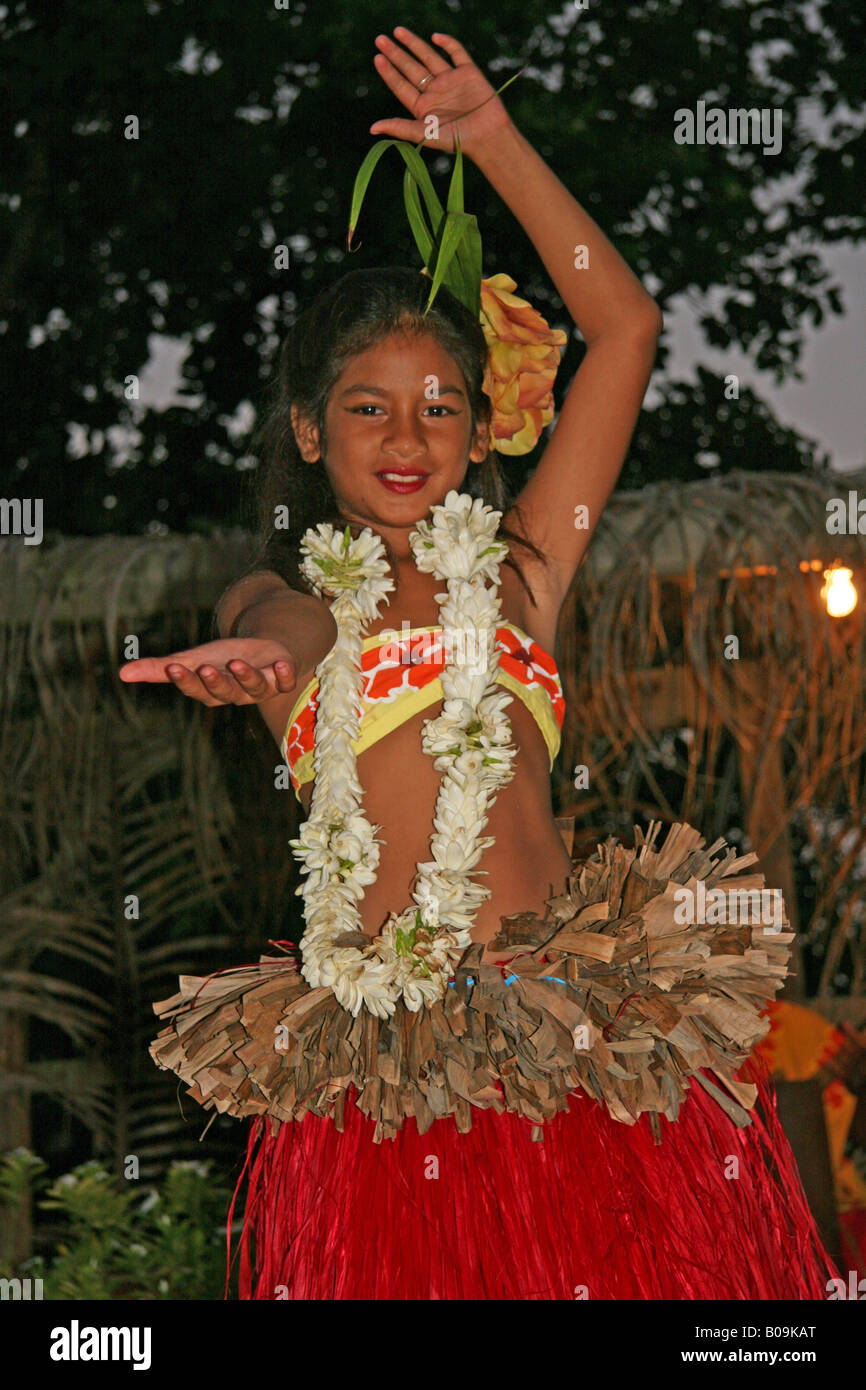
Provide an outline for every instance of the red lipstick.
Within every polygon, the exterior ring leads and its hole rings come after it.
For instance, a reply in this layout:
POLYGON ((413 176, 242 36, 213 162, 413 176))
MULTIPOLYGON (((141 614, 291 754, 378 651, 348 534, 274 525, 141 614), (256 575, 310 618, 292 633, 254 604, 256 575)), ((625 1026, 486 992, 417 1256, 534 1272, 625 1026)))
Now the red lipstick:
POLYGON ((425 484, 430 475, 415 468, 403 466, 381 470, 376 476, 381 483, 390 491, 401 494, 413 493, 421 489, 425 484))

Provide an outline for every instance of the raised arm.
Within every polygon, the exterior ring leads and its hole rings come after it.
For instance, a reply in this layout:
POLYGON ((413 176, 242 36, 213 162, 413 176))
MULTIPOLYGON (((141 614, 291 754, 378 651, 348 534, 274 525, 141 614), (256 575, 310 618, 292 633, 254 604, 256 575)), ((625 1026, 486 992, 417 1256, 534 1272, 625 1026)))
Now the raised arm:
MULTIPOLYGON (((521 555, 521 564, 540 604, 555 617, 620 472, 651 373, 662 323, 661 310, 589 214, 582 208, 514 124, 490 83, 455 37, 433 32, 435 48, 401 25, 394 30, 395 39, 377 35, 376 70, 413 117, 376 121, 370 131, 452 151, 456 128, 463 152, 475 163, 526 230, 588 348, 566 395, 559 416, 539 465, 517 500, 531 538, 546 552, 548 569, 535 568, 521 555), (435 113, 440 126, 438 138, 431 138, 424 119, 435 113)), ((519 523, 513 513, 504 519, 516 529, 519 523)))
MULTIPOLYGON (((479 148, 475 160, 530 237, 587 346, 584 357, 566 393, 554 428, 539 463, 516 500, 531 539, 542 549, 550 565, 531 579, 539 601, 557 614, 621 470, 652 372, 662 323, 662 312, 606 236, 511 122, 479 148)), ((516 527, 516 518, 510 514, 505 520, 516 527)))

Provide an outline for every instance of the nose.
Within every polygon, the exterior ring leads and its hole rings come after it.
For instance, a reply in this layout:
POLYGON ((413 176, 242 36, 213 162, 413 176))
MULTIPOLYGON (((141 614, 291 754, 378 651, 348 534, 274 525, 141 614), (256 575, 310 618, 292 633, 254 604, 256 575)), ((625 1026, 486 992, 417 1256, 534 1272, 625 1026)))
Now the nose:
POLYGON ((392 444, 386 444, 383 448, 384 454, 390 458, 404 462, 412 462, 421 460, 426 454, 425 448, 418 442, 411 442, 403 436, 392 444))
POLYGON ((413 411, 406 415, 393 415, 391 427, 383 444, 383 453, 403 462, 411 462, 426 453, 426 444, 421 426, 413 411))

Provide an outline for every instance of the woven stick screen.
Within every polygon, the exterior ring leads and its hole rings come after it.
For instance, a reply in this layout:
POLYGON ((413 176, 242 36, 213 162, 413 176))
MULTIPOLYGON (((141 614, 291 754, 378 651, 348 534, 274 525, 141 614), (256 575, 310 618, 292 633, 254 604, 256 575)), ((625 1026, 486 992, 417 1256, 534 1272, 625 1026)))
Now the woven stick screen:
POLYGON ((866 884, 864 605, 866 598, 866 535, 827 533, 828 503, 860 488, 866 514, 866 475, 731 474, 699 484, 658 486, 612 499, 562 612, 557 650, 568 703, 558 781, 558 806, 593 833, 608 825, 624 835, 634 820, 654 815, 690 821, 712 837, 739 825, 761 857, 793 845, 801 937, 814 956, 810 993, 864 992, 866 884), (847 618, 831 618, 820 594, 825 568, 837 559, 851 569, 860 600, 847 618))

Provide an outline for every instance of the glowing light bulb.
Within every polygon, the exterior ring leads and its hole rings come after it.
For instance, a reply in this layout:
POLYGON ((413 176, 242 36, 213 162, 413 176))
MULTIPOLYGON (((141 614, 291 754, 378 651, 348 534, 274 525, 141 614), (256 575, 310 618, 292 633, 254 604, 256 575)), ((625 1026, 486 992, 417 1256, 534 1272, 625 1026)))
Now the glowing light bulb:
POLYGON ((834 566, 823 571, 825 582, 820 591, 820 596, 825 602, 829 615, 835 617, 844 617, 851 613, 858 601, 858 593, 852 582, 852 569, 841 566, 834 566))

